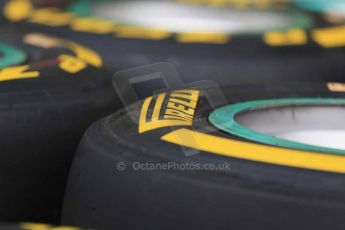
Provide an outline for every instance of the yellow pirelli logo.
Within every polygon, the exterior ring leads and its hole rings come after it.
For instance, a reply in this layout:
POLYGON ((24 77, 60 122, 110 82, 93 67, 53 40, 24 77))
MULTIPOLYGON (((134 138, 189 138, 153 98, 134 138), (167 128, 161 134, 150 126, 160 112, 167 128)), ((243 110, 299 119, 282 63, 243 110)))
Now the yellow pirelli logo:
POLYGON ((198 101, 199 95, 199 91, 195 90, 178 90, 168 93, 163 93, 156 96, 153 96, 146 99, 143 104, 142 107, 139 120, 139 133, 143 133, 152 130, 165 127, 176 126, 191 126, 193 121, 196 106, 198 101))

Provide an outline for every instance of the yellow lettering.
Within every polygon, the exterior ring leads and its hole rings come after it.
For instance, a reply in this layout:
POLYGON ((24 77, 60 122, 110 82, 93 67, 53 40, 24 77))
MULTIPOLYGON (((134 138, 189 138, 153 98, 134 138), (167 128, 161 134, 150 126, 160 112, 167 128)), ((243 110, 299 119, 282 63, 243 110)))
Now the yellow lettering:
POLYGON ((67 72, 74 74, 86 68, 87 66, 87 64, 83 61, 73 56, 67 55, 61 55, 59 56, 60 64, 59 62, 59 67, 67 72))
POLYGON ((295 28, 291 29, 286 32, 269 32, 265 33, 264 38, 265 43, 271 46, 277 46, 296 45, 303 45, 307 43, 308 42, 308 38, 306 33, 303 29, 295 28))
MULTIPOLYGON (((180 104, 171 102, 169 101, 168 105, 166 106, 169 108, 174 110, 179 111, 186 113, 190 115, 193 115, 194 113, 194 109, 190 108, 180 104)), ((168 113, 168 108, 166 113, 167 115, 168 113)))
POLYGON ((68 25, 70 21, 75 17, 72 13, 66 12, 61 11, 55 8, 45 8, 43 9, 39 9, 34 11, 30 17, 30 21, 35 23, 52 26, 61 26, 68 25))
POLYGON ((176 39, 178 42, 185 43, 208 43, 223 44, 227 43, 230 39, 230 37, 226 34, 219 33, 199 32, 184 32, 186 33, 181 33, 176 35, 176 39))
POLYGON ((160 40, 165 39, 171 36, 171 34, 167 31, 163 29, 155 28, 146 28, 131 26, 121 26, 116 29, 116 33, 115 35, 119 37, 130 38, 145 39, 156 40, 160 40))
POLYGON ((338 27, 327 28, 321 29, 317 29, 312 32, 312 36, 315 41, 320 45, 324 47, 329 48, 340 47, 345 46, 345 26, 340 26, 338 27))
POLYGON ((93 33, 100 34, 104 34, 111 33, 114 31, 115 25, 116 23, 106 20, 94 18, 76 18, 78 19, 74 19, 71 23, 71 29, 77 31, 93 33))
POLYGON ((0 81, 6 81, 20 79, 30 78, 34 78, 39 77, 39 73, 38 71, 34 71, 24 72, 29 69, 29 66, 27 65, 23 66, 8 67, 0 71, 0 81))
POLYGON ((13 1, 8 1, 8 2, 4 7, 4 15, 8 20, 13 21, 19 21, 24 19, 28 17, 31 13, 33 9, 33 7, 30 1, 28 0, 11 0, 13 1))
POLYGON ((80 229, 76 227, 64 226, 59 226, 55 227, 47 224, 35 223, 24 223, 20 224, 21 229, 26 230, 78 230, 80 229))

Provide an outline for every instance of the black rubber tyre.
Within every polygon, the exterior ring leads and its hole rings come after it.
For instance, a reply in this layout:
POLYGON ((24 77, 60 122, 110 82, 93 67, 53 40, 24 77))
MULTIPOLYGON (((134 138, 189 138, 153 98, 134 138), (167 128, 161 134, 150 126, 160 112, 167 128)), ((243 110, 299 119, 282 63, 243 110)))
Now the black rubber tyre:
POLYGON ((0 115, 2 119, 0 126, 3 130, 0 143, 1 148, 0 181, 2 188, 0 192, 0 220, 7 221, 46 221, 58 223, 66 179, 71 161, 77 145, 82 134, 90 123, 114 111, 120 106, 119 101, 115 99, 115 92, 111 86, 110 75, 98 68, 103 64, 97 53, 70 41, 40 33, 18 25, 3 23, 0 27, 1 37, 0 41, 2 46, 0 63, 1 67, 16 65, 16 66, 0 70, 1 108, 0 115))
POLYGON ((333 24, 325 22, 321 15, 309 13, 315 24, 311 29, 295 28, 290 28, 281 33, 271 35, 265 34, 232 36, 231 34, 221 35, 212 33, 205 39, 198 42, 198 33, 191 41, 181 42, 181 34, 168 32, 162 35, 148 32, 147 28, 139 27, 133 31, 126 31, 126 25, 118 24, 112 26, 110 21, 99 20, 75 16, 62 11, 45 9, 44 13, 36 11, 19 22, 25 26, 68 38, 85 45, 99 52, 108 68, 112 73, 129 68, 160 62, 168 62, 175 66, 184 82, 192 82, 202 79, 209 79, 224 84, 283 81, 343 81, 345 49, 345 42, 339 39, 339 34, 343 33, 343 24, 333 24))
POLYGON ((0 71, 0 104, 1 108, 0 115, 1 138, 0 143, 0 182, 1 186, 0 195, 0 219, 4 221, 32 221, 55 222, 59 221, 59 215, 67 176, 71 161, 79 141, 86 128, 94 121, 115 111, 120 107, 120 102, 115 95, 115 91, 112 87, 110 77, 104 70, 94 67, 73 56, 61 53, 62 56, 23 66, 8 67, 0 71))
POLYGON ((208 123, 208 114, 213 110, 211 104, 217 107, 250 100, 305 97, 322 98, 344 98, 344 92, 333 92, 329 90, 338 91, 332 85, 291 83, 283 85, 241 85, 221 87, 226 100, 226 104, 214 96, 220 93, 219 88, 207 87, 199 91, 199 97, 192 91, 182 92, 174 91, 170 93, 156 95, 132 106, 125 111, 120 111, 92 125, 85 134, 74 159, 65 196, 63 215, 63 223, 102 229, 142 229, 144 225, 152 229, 315 229, 344 229, 343 214, 345 210, 344 187, 345 177, 343 168, 322 161, 321 166, 326 168, 316 170, 303 155, 341 158, 341 163, 345 157, 332 154, 298 151, 256 144, 220 131, 208 123), (185 120, 163 118, 163 114, 168 115, 167 104, 171 98, 179 98, 176 94, 182 95, 179 103, 171 101, 176 106, 192 112, 196 106, 191 124, 185 124, 185 120), (212 170, 205 168, 201 170, 179 170, 172 168, 152 168, 152 164, 171 164, 179 165, 194 164, 230 164, 230 170, 212 170), (300 154, 303 167, 281 163, 282 167, 276 164, 281 160, 282 150, 285 155, 300 154), (273 161, 255 160, 256 155, 274 154, 273 161), (192 152, 197 149, 199 154, 187 157, 192 152), (207 145, 214 145, 208 151, 207 145), (151 127, 145 127, 145 123, 149 123, 151 127), (176 120, 179 125, 172 125, 176 120), (172 123, 163 122, 167 119, 172 123), (144 165, 140 169, 138 164, 144 165))

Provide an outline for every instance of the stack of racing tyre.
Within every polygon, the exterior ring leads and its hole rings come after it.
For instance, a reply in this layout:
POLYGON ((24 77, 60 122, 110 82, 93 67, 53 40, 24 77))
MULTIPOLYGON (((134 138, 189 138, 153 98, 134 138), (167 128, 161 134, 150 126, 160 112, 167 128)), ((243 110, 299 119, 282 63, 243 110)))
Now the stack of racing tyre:
POLYGON ((86 0, 1 0, 0 37, 0 126, 2 131, 0 141, 0 222, 17 224, 0 225, 1 229, 239 229, 344 229, 345 193, 345 126, 343 120, 345 116, 345 5, 342 1, 300 0, 86 0))

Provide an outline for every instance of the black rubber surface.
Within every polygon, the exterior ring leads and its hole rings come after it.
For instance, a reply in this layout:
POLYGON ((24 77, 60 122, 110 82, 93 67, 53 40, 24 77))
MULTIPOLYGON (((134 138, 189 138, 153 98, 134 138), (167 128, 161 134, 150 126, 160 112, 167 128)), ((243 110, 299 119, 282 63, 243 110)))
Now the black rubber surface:
POLYGON ((60 68, 60 61, 56 58, 35 63, 29 66, 25 72, 39 71, 39 77, 0 82, 0 126, 2 131, 0 141, 0 182, 1 186, 0 195, 0 218, 4 221, 50 221, 57 222, 59 215, 64 188, 69 166, 78 143, 85 129, 94 121, 115 111, 121 105, 111 85, 110 78, 105 71, 89 66, 75 74, 68 73, 60 68))
MULTIPOLYGON (((183 128, 204 132, 216 136, 246 141, 221 132, 207 122, 208 115, 213 109, 205 95, 210 95, 215 90, 219 93, 218 88, 206 87, 201 92, 191 127, 165 127, 138 134, 138 121, 143 102, 134 104, 125 111, 120 111, 92 125, 85 134, 73 162, 65 198, 63 213, 63 224, 73 224, 91 228, 108 229, 122 228, 131 229, 265 229, 344 229, 345 225, 343 215, 345 208, 344 190, 345 176, 341 174, 294 168, 238 159, 201 151, 199 154, 187 157, 181 147, 161 140, 162 136, 175 130, 183 128), (229 163, 232 169, 225 171, 203 170, 136 170, 133 166, 135 162, 144 163, 208 164, 206 163, 220 164, 229 163)), ((291 83, 282 85, 239 85, 220 87, 228 104, 260 99, 307 97, 328 98, 343 98, 345 94, 341 92, 330 92, 324 84, 313 84, 291 83)), ((148 114, 152 114, 153 106, 148 108, 148 114)), ((221 101, 215 108, 223 105, 221 101)), ((154 96, 153 102, 158 97, 154 96)))

